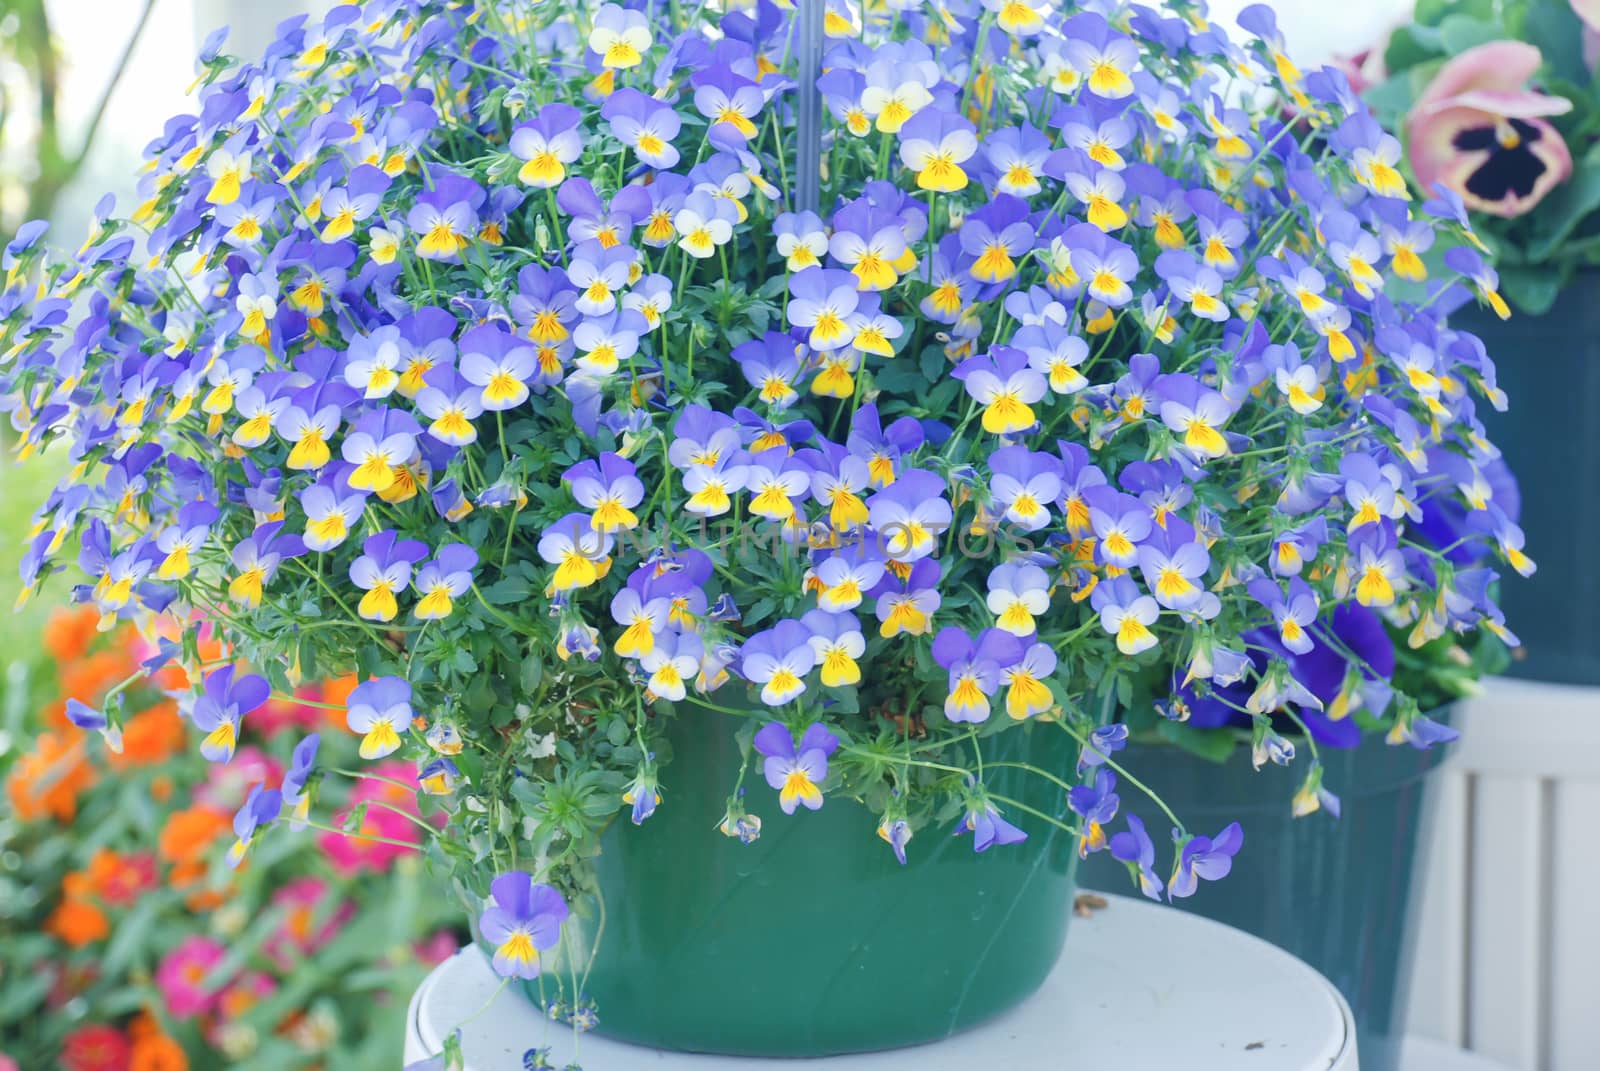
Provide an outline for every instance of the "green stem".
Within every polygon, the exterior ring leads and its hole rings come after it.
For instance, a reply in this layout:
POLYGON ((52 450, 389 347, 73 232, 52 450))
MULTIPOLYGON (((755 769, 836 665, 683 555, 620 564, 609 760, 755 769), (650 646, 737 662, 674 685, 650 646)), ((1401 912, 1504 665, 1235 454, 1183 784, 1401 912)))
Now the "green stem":
POLYGON ((356 839, 386 844, 411 850, 418 850, 418 846, 415 842, 403 841, 372 834, 367 834, 340 829, 327 825, 311 821, 307 821, 303 824, 308 828, 349 837, 356 839))
POLYGON ((1075 836, 1081 836, 1081 829, 1067 824, 1047 814, 1017 800, 990 792, 989 798, 1046 822, 1060 830, 1075 836))

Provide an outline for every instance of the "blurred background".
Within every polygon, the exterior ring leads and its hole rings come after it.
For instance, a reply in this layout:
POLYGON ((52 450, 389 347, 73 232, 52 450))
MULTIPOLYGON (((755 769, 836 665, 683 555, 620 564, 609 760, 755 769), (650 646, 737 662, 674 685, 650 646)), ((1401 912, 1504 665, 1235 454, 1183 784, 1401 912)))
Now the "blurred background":
MULTIPOLYGON (((441 896, 422 865, 413 766, 392 762, 331 803, 338 827, 384 841, 357 840, 332 829, 310 833, 316 848, 261 853, 237 873, 222 866, 233 814, 251 783, 280 778, 295 741, 321 731, 323 761, 352 767, 359 762, 339 713, 353 681, 308 682, 291 700, 271 702, 261 745, 242 749, 226 767, 207 768, 174 704, 162 691, 190 685, 170 666, 153 686, 127 690, 123 754, 90 745, 63 717, 67 696, 98 702, 154 653, 159 637, 96 630, 95 614, 56 610, 44 599, 11 612, 29 516, 14 508, 0 515, 0 815, 0 1071, 206 1071, 221 1067, 265 1071, 336 1067, 357 1071, 390 1071, 400 1065, 407 1000, 429 970, 461 945, 463 909, 441 896)), ((76 248, 103 194, 129 205, 143 148, 167 117, 187 111, 199 44, 215 27, 231 26, 226 51, 258 58, 281 18, 332 5, 276 0, 0 0, 0 242, 26 219, 48 218, 55 245, 76 248)), ((14 465, 8 433, 0 430, 0 502, 41 501, 64 465, 60 456, 14 465)))

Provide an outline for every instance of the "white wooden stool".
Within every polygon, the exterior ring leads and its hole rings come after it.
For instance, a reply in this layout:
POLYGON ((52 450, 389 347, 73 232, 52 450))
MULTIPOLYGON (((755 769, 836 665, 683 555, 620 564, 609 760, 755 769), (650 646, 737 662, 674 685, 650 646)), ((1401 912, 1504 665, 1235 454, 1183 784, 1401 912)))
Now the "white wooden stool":
MULTIPOLYGON (((583 1071, 690 1071, 932 1071, 1000 1067, 1010 1071, 1057 1071, 1092 1067, 1149 1068, 1183 1067, 1187 1071, 1358 1071, 1354 1026, 1346 1003, 1333 987, 1310 967, 1261 940, 1202 918, 1138 900, 1114 896, 1090 917, 1073 920, 1063 958, 1039 991, 1015 1009, 970 1031, 932 1045, 886 1052, 801 1060, 769 1060, 654 1051, 584 1035, 578 1052, 583 1071)), ((482 1008, 499 983, 482 953, 470 947, 437 968, 412 997, 405 1056, 409 1063, 437 1052, 457 1025, 482 1008)), ((556 1068, 573 1059, 571 1029, 547 1021, 531 1004, 508 990, 462 1031, 467 1071, 522 1071, 525 1051, 550 1044, 556 1068)))

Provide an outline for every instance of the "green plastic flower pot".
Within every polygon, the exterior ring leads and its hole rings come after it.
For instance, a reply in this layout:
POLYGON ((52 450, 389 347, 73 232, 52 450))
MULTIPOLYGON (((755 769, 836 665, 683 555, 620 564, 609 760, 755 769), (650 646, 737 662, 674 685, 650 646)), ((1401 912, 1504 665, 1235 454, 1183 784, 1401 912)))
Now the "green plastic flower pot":
POLYGON ((1538 564, 1538 572, 1527 580, 1510 574, 1502 583, 1500 603, 1507 621, 1525 646, 1506 673, 1518 677, 1576 684, 1600 684, 1600 575, 1586 539, 1574 537, 1600 524, 1600 497, 1591 492, 1600 482, 1600 364, 1600 272, 1579 273, 1544 315, 1517 314, 1503 323, 1490 312, 1470 306, 1452 315, 1451 326, 1479 335, 1495 360, 1498 383, 1512 401, 1507 412, 1499 413, 1482 404, 1478 410, 1488 434, 1520 481, 1521 523, 1527 537, 1526 550, 1538 564))
MULTIPOLYGON (((1402 1028, 1412 925, 1421 906, 1411 898, 1420 845, 1426 842, 1427 779, 1448 754, 1445 745, 1422 751, 1369 737, 1356 749, 1324 749, 1325 785, 1343 800, 1340 820, 1321 813, 1296 819, 1288 804, 1304 773, 1304 764, 1253 771, 1248 750, 1240 748, 1221 766, 1170 747, 1135 745, 1118 757, 1164 798, 1194 831, 1211 835, 1232 819, 1242 823, 1246 839, 1227 879, 1202 885, 1193 897, 1173 902, 1177 906, 1253 934, 1286 949, 1324 974, 1348 999, 1359 1029, 1362 1071, 1399 1071, 1393 1049, 1402 1028)), ((1128 891, 1129 880, 1124 866, 1100 852, 1081 864, 1079 878, 1086 887, 1118 892, 1128 891)), ((1124 807, 1140 802, 1123 791, 1124 807)), ((1445 722, 1450 709, 1431 715, 1445 722)))
MULTIPOLYGON (((670 733, 674 755, 662 771, 662 802, 653 817, 637 828, 622 816, 605 835, 597 872, 607 917, 585 990, 598 1004, 601 1035, 671 1050, 763 1056, 806 1057, 898 1047, 938 1040, 1001 1013, 1035 991, 1055 965, 1065 939, 1077 863, 1071 836, 1012 808, 1005 816, 1028 831, 1028 841, 975 854, 971 835, 953 837, 949 826, 917 831, 903 868, 875 832, 878 818, 853 800, 831 795, 819 811, 784 815, 758 770, 746 776, 746 808, 763 821, 760 839, 745 845, 716 831, 741 760, 735 738, 740 719, 684 705, 670 733)), ((1056 770, 1070 769, 1076 751, 1067 735, 1048 725, 1030 725, 985 741, 985 761, 1027 761, 1056 770)), ((1064 793, 1044 780, 1017 770, 990 768, 989 789, 1057 817, 1066 816, 1064 793)), ((594 922, 576 943, 592 945, 594 922)))

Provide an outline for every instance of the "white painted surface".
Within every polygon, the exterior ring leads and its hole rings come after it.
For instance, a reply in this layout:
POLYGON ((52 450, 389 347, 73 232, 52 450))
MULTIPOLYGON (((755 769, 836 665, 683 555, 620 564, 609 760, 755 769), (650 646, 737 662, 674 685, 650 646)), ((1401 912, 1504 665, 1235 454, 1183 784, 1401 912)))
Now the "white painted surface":
POLYGON ((1400 1067, 1405 1071, 1510 1071, 1505 1065, 1491 1061, 1481 1056, 1455 1049, 1438 1042, 1420 1038, 1407 1038, 1400 1050, 1400 1067))
MULTIPOLYGON (((721 1071, 933 1071, 981 1068, 1011 1071, 1058 1071, 1065 1068, 1124 1068, 1144 1071, 1180 1066, 1187 1071, 1358 1071, 1354 1029, 1342 998, 1318 973, 1271 945, 1213 922, 1142 901, 1109 896, 1110 906, 1087 919, 1074 919, 1062 961, 1040 991, 1010 1014, 939 1044, 890 1052, 808 1060, 759 1060, 651 1051, 587 1036, 580 1043, 585 1071, 634 1071, 645 1068, 721 1071)), ((436 969, 414 996, 408 1021, 407 1061, 438 1051, 444 1038, 488 1001, 498 983, 482 953, 469 947, 436 969)), ((520 1071, 525 1049, 550 1043, 556 1067, 571 1059, 571 1033, 548 1022, 520 997, 504 992, 463 1031, 468 1071, 520 1071)))
POLYGON ((1592 895, 1600 874, 1593 823, 1600 812, 1600 689, 1496 679, 1462 711, 1460 746, 1441 772, 1438 819, 1418 892, 1424 907, 1406 1021, 1407 1032, 1473 1050, 1516 1071, 1591 1071, 1600 1065, 1600 987, 1594 976, 1600 960, 1600 913, 1592 895))

